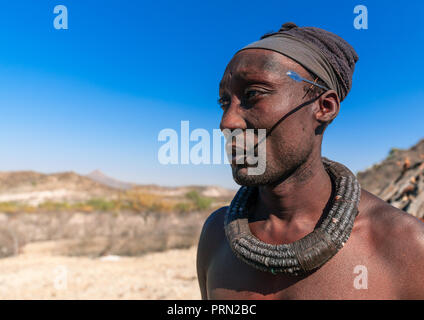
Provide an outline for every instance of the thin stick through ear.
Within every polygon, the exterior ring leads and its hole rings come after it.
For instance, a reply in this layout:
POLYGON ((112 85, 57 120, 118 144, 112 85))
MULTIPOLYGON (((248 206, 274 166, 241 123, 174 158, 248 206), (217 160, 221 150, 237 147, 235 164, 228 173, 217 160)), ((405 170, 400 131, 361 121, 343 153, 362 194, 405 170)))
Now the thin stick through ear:
POLYGON ((314 80, 314 84, 311 84, 309 88, 307 90, 305 94, 302 98, 302 99, 307 96, 307 94, 311 91, 314 86, 314 85, 317 81, 319 79, 318 77, 314 80))

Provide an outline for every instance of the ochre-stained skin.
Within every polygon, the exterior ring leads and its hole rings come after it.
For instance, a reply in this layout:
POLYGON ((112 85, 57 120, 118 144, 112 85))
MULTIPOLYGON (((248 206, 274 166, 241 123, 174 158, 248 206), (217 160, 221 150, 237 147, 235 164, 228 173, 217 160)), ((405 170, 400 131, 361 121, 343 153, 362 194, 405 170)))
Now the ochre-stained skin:
MULTIPOLYGON (((319 269, 306 276, 296 277, 277 275, 259 271, 239 260, 231 250, 224 233, 224 218, 226 207, 220 209, 211 214, 204 225, 198 246, 197 269, 202 299, 424 299, 424 224, 414 217, 391 206, 362 188, 358 215, 349 239, 345 245, 332 259, 319 269), (357 283, 364 285, 366 267, 366 290, 357 283)), ((284 177, 280 180, 260 187, 258 199, 249 209, 249 226, 254 236, 265 242, 277 244, 294 242, 311 232, 321 215, 325 213, 332 198, 331 182, 320 160, 322 135, 316 130, 320 123, 334 119, 339 111, 339 101, 332 91, 325 94, 313 105, 294 114, 280 125, 267 140, 267 166, 273 172, 283 167, 284 177), (301 160, 305 160, 294 171, 293 166, 301 160)), ((275 121, 299 102, 304 91, 301 84, 292 84, 274 73, 276 69, 281 75, 290 68, 310 80, 309 75, 302 67, 280 54, 260 49, 251 49, 237 54, 228 65, 221 84, 221 95, 225 93, 227 98, 231 98, 225 106, 220 129, 270 128, 275 121), (268 92, 252 102, 244 102, 242 95, 246 87, 256 83, 263 83, 259 86, 268 92), (240 74, 249 74, 250 80, 240 80, 240 74)), ((246 169, 232 164, 233 170, 242 176, 246 169)))
MULTIPOLYGON (((325 265, 309 276, 292 278, 284 275, 274 275, 258 271, 239 260, 232 252, 225 237, 223 226, 224 208, 213 213, 206 222, 199 247, 199 264, 198 268, 200 288, 204 299, 424 299, 424 225, 413 217, 388 205, 384 201, 363 190, 357 219, 350 237, 345 246, 325 265), (361 273, 353 273, 357 265, 367 267, 368 289, 356 289, 354 285, 355 278, 361 273)), ((251 225, 253 234, 262 240, 267 237, 263 235, 255 234, 251 225)), ((298 239, 286 239, 290 242, 298 239)))

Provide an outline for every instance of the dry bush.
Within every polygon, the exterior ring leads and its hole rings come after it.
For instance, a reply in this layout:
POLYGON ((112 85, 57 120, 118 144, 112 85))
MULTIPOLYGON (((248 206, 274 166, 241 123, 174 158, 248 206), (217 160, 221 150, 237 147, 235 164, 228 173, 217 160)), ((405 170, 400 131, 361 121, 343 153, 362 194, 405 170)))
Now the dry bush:
MULTIPOLYGON (((28 214, 24 213, 2 214, 3 225, 5 230, 16 235, 14 239, 21 245, 36 241, 57 241, 56 253, 74 256, 98 256, 111 254, 116 255, 127 255, 131 256, 144 254, 148 252, 161 251, 177 248, 187 248, 197 244, 202 225, 209 212, 157 213, 146 211, 141 213, 129 212, 72 212, 34 213, 28 214)), ((9 255, 16 250, 10 237, 0 237, 0 247, 3 246, 6 253, 5 255, 9 255)))
POLYGON ((142 213, 146 211, 160 213, 186 212, 207 210, 212 206, 213 202, 212 198, 201 196, 198 192, 194 190, 187 192, 184 198, 179 197, 166 197, 136 189, 122 192, 118 194, 117 199, 94 198, 80 202, 70 202, 64 201, 60 202, 50 201, 46 201, 36 206, 32 206, 27 204, 14 202, 0 202, 0 212, 5 213, 18 213, 47 212, 51 213, 66 212, 74 212, 78 211, 85 212, 131 212, 142 213))
POLYGON ((204 221, 217 203, 213 204, 210 198, 202 196, 196 191, 190 191, 183 197, 165 197, 140 190, 128 190, 119 194, 117 198, 111 199, 95 198, 81 202, 55 202, 47 201, 35 207, 16 203, 0 203, 0 222, 6 231, 0 237, 0 249, 5 253, 0 253, 0 257, 15 254, 19 248, 27 243, 37 241, 54 241, 58 242, 57 252, 67 255, 99 256, 108 254, 123 255, 139 255, 154 251, 162 251, 175 248, 187 248, 196 244, 204 221))
POLYGON ((0 228, 0 258, 5 257, 12 256, 18 254, 19 248, 19 243, 18 239, 16 235, 13 231, 3 228, 0 228))

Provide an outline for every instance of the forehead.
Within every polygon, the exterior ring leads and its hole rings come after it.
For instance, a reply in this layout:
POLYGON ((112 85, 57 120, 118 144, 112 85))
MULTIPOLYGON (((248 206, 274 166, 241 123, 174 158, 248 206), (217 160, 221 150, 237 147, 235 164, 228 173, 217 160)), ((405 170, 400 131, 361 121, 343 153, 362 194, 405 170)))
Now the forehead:
POLYGON ((220 84, 220 88, 226 86, 230 80, 238 81, 239 80, 253 80, 275 83, 280 83, 287 79, 285 75, 287 71, 297 69, 297 63, 279 53, 270 50, 262 49, 248 49, 239 52, 234 56, 227 66, 220 84))

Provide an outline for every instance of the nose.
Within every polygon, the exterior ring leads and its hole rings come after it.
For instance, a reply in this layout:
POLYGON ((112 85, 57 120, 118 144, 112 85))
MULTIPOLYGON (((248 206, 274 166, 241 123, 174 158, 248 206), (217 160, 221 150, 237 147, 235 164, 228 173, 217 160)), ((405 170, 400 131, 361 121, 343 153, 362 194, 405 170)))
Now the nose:
POLYGON ((243 117, 243 111, 240 107, 238 102, 236 100, 238 99, 232 99, 231 105, 224 111, 220 124, 220 127, 221 131, 225 129, 232 130, 238 129, 242 129, 242 130, 246 129, 246 123, 243 117))

